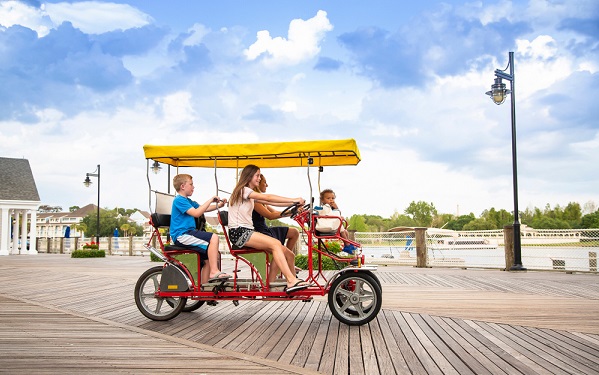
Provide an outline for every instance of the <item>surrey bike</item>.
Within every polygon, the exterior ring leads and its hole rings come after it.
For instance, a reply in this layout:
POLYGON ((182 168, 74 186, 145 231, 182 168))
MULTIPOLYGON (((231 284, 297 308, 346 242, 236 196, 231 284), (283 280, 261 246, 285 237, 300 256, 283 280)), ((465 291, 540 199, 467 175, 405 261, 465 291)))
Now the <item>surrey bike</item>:
MULTIPOLYGON (((358 249, 349 257, 339 255, 329 251, 326 244, 332 241, 341 241, 340 228, 347 226, 345 220, 337 216, 317 216, 312 204, 313 198, 305 206, 291 205, 283 210, 282 215, 288 215, 298 224, 307 248, 308 267, 306 280, 311 286, 306 289, 288 293, 284 289, 286 281, 269 282, 268 272, 271 259, 264 250, 252 248, 232 249, 228 234, 227 210, 219 209, 217 215, 228 249, 234 260, 233 277, 227 280, 203 284, 199 282, 203 264, 192 249, 166 244, 164 231, 170 224, 170 204, 174 196, 154 191, 150 185, 150 204, 155 199, 155 208, 151 216, 152 234, 146 246, 163 263, 149 269, 141 275, 136 284, 134 294, 136 304, 143 315, 153 320, 169 320, 183 311, 193 311, 205 304, 212 304, 229 300, 236 306, 242 301, 257 300, 288 301, 311 301, 314 296, 328 296, 328 304, 334 316, 343 323, 350 325, 362 325, 374 319, 380 310, 382 301, 382 290, 380 282, 374 273, 376 266, 365 266, 361 245, 354 241, 348 241, 358 249), (333 231, 325 233, 315 230, 318 219, 337 219, 340 225, 333 231), (336 271, 324 271, 323 260, 327 256, 340 268, 336 271)), ((150 169, 166 164, 169 169, 176 168, 175 174, 184 173, 190 168, 214 168, 217 196, 221 191, 218 186, 217 170, 224 168, 240 169, 249 164, 257 164, 261 169, 272 168, 306 168, 311 198, 313 195, 310 170, 316 168, 319 174, 324 166, 355 165, 361 160, 355 139, 295 142, 215 145, 144 145, 148 171, 148 183, 150 169)))

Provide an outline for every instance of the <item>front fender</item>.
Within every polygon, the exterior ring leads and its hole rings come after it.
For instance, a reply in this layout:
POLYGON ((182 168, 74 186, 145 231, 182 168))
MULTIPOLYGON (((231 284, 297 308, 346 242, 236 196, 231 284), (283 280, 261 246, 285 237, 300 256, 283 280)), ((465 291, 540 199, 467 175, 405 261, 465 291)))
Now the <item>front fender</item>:
POLYGON ((329 290, 330 288, 331 283, 340 276, 351 272, 368 274, 370 276, 376 281, 378 285, 381 289, 382 291, 382 286, 380 281, 373 271, 368 269, 348 267, 339 271, 332 277, 328 281, 326 285, 326 290, 329 290))

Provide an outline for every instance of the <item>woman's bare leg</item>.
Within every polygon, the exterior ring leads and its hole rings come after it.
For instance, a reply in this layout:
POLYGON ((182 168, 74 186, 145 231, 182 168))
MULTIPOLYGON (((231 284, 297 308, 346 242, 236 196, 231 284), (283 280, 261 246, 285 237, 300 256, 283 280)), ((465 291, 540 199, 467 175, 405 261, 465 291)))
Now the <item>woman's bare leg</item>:
POLYGON ((287 281, 287 286, 289 287, 294 285, 299 281, 295 275, 295 273, 290 270, 285 254, 285 248, 277 239, 254 231, 246 244, 249 247, 265 250, 273 255, 273 263, 276 263, 277 266, 283 274, 287 281))

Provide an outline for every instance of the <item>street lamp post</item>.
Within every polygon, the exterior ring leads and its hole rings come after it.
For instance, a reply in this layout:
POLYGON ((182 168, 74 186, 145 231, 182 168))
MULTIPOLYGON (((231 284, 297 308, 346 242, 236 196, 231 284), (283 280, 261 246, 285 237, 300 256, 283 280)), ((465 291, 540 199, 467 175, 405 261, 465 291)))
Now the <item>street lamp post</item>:
POLYGON ((92 183, 89 177, 97 177, 98 181, 97 205, 97 214, 96 237, 96 242, 99 248, 100 221, 100 165, 97 165, 97 170, 92 173, 86 173, 86 177, 84 181, 84 186, 89 187, 92 183))
POLYGON ((495 69, 495 79, 490 91, 486 92, 491 98, 495 104, 500 105, 505 101, 507 94, 511 94, 511 109, 512 143, 512 158, 513 180, 514 212, 513 235, 514 263, 510 269, 512 271, 527 270, 522 266, 521 253, 521 234, 519 218, 518 201, 517 164, 516 139, 515 97, 514 53, 509 51, 509 59, 508 66, 503 70, 495 69), (510 90, 506 89, 506 85, 502 83, 502 79, 507 79, 510 83, 510 90), (509 74, 505 72, 509 67, 509 74))

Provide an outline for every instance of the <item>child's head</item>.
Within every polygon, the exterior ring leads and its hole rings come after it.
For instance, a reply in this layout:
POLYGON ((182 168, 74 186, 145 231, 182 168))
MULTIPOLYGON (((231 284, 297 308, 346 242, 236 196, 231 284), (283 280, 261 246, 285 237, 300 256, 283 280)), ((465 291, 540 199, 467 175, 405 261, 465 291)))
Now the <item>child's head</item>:
POLYGON ((188 174, 177 174, 173 179, 173 185, 176 191, 179 192, 184 185, 192 181, 192 176, 188 174))
POLYGON ((334 191, 331 189, 324 189, 320 194, 320 202, 322 205, 327 204, 335 203, 335 199, 336 197, 334 191))

